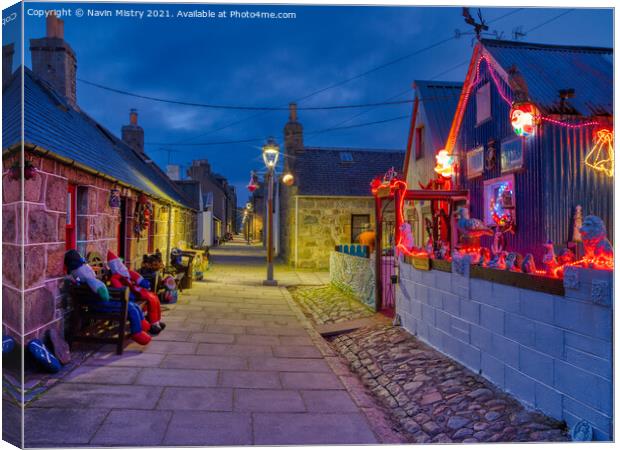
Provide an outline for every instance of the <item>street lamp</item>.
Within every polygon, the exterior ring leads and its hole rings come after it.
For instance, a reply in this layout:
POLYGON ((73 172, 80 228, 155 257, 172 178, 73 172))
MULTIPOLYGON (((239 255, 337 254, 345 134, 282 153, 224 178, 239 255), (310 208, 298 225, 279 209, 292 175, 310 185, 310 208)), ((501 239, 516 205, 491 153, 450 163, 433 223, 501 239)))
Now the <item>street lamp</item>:
POLYGON ((274 251, 273 244, 273 207, 274 185, 274 171, 278 161, 279 155, 279 147, 274 138, 269 138, 262 149, 263 159, 268 171, 267 174, 268 191, 267 212, 267 276, 262 285, 272 286, 276 286, 277 282, 273 277, 274 272, 273 261, 273 255, 274 251))

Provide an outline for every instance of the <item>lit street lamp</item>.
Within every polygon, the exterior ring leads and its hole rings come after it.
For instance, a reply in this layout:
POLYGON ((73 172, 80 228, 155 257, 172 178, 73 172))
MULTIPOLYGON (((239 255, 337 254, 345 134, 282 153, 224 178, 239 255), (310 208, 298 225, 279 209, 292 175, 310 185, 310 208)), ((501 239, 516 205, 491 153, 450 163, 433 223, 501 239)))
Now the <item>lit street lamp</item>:
POLYGON ((268 190, 267 213, 267 276, 262 285, 276 286, 277 282, 273 277, 274 274, 273 259, 274 248, 273 243, 273 207, 274 185, 274 173, 279 157, 279 147, 273 138, 269 138, 263 147, 262 152, 264 162, 268 170, 267 175, 268 190))

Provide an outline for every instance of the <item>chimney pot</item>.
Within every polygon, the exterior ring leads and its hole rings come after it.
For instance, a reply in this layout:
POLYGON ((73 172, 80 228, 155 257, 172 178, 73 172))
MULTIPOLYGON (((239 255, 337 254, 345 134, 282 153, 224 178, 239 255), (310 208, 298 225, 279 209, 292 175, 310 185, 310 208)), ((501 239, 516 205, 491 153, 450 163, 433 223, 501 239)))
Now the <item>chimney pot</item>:
POLYGON ((297 104, 295 103, 289 103, 289 112, 290 112, 289 116, 289 120, 292 121, 297 121, 297 104))
POLYGON ((46 34, 48 38, 55 38, 64 39, 64 23, 61 19, 57 18, 55 14, 49 14, 46 20, 46 34))
POLYGON ((135 126, 138 122, 138 114, 136 109, 131 109, 130 112, 130 124, 135 126))

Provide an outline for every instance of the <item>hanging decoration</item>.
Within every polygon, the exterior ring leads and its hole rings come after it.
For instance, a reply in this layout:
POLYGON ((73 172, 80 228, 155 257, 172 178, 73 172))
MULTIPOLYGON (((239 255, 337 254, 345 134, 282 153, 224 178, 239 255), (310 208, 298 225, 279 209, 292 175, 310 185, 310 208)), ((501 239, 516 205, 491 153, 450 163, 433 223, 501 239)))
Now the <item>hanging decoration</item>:
POLYGON ((285 186, 289 186, 293 185, 294 181, 294 177, 291 173, 287 173, 283 175, 282 180, 283 184, 287 185, 285 186))
POLYGON ((257 174, 253 171, 251 171, 250 180, 249 184, 247 186, 248 192, 253 193, 259 186, 258 178, 257 174))
MULTIPOLYGON (((18 158, 11 166, 8 172, 8 176, 9 180, 19 181, 21 174, 21 163, 18 158)), ((37 172, 37 170, 30 159, 26 158, 24 160, 24 178, 26 181, 33 178, 37 172)))
POLYGON ((525 102, 523 103, 514 103, 510 110, 510 116, 511 124, 516 135, 523 137, 529 137, 535 135, 536 123, 536 118, 539 117, 537 110, 534 104, 530 102, 525 102))
POLYGON ((455 159, 453 155, 449 154, 444 148, 437 153, 435 157, 436 161, 436 165, 434 171, 440 175, 446 178, 450 178, 455 174, 454 167, 455 159))
POLYGON ((140 194, 137 201, 134 216, 134 231, 137 236, 140 237, 142 232, 147 229, 150 225, 151 218, 153 209, 152 204, 148 198, 145 194, 140 194))
POLYGON ((121 200, 120 190, 119 189, 115 187, 110 190, 109 202, 109 206, 112 208, 120 208, 121 200))
POLYGON ((613 177, 614 171, 614 156, 613 139, 614 141, 613 131, 606 129, 601 129, 596 132, 595 143, 593 147, 587 155, 585 159, 585 165, 595 170, 603 173, 609 177, 613 177))

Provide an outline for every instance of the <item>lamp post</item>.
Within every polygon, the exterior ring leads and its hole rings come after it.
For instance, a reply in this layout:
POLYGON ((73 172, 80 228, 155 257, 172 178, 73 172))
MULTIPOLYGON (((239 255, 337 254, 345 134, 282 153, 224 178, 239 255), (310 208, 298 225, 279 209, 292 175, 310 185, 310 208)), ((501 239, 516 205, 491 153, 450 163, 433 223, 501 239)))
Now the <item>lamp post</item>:
POLYGON ((267 168, 268 199, 267 204, 267 275, 266 280, 263 281, 263 285, 272 286, 276 286, 277 282, 273 277, 274 273, 273 260, 273 207, 274 185, 274 176, 275 168, 277 164, 279 156, 279 147, 273 138, 269 138, 262 149, 263 160, 267 168))

